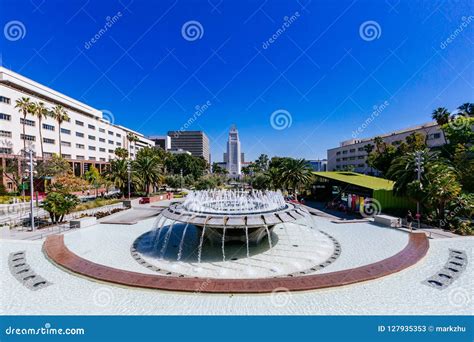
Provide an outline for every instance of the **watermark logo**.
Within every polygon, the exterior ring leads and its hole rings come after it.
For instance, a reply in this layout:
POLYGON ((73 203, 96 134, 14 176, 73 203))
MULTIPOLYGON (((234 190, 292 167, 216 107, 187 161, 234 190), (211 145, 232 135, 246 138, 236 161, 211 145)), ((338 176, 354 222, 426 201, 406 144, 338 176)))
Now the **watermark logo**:
POLYGON ((293 15, 290 16, 286 16, 282 19, 284 20, 282 25, 276 30, 272 36, 268 38, 265 42, 262 43, 262 48, 264 49, 268 49, 268 47, 276 41, 300 16, 300 14, 297 10, 293 15))
POLYGON ((273 128, 277 130, 283 130, 292 126, 292 115, 286 110, 282 109, 278 109, 271 114, 270 119, 270 123, 273 128))
POLYGON ((207 102, 202 105, 196 105, 194 109, 195 109, 193 115, 189 117, 187 121, 182 125, 178 131, 174 133, 174 138, 175 138, 179 137, 182 133, 192 126, 197 119, 203 114, 207 111, 212 104, 209 100, 207 102))
POLYGON ((284 307, 288 305, 290 303, 291 299, 291 293, 288 288, 283 287, 279 287, 277 288, 276 288, 272 291, 270 299, 273 306, 278 307, 284 307))
POLYGON ((379 201, 373 198, 367 198, 364 203, 363 206, 362 210, 360 211, 361 215, 362 216, 366 218, 373 217, 380 214, 382 210, 382 207, 379 201))
POLYGON ((382 30, 380 25, 376 21, 370 20, 371 21, 366 21, 361 24, 359 28, 359 34, 362 39, 366 41, 372 41, 380 38, 381 36, 382 30))
POLYGON ((183 24, 182 28, 181 29, 181 33, 183 38, 188 41, 195 41, 202 38, 204 33, 204 29, 201 23, 197 21, 193 20, 192 20, 183 24))
POLYGON ((373 106, 373 110, 371 114, 357 129, 352 132, 352 136, 354 139, 358 137, 378 116, 389 106, 389 103, 390 102, 386 101, 380 105, 375 105, 373 106))
POLYGON ((460 308, 461 307, 470 307, 470 306, 472 302, 472 293, 464 288, 457 287, 459 288, 453 288, 449 293, 449 302, 452 306, 460 308))
POLYGON ((113 125, 115 121, 115 120, 114 116, 112 112, 108 110, 101 110, 102 114, 102 119, 108 123, 113 125))
POLYGON ((462 114, 456 114, 450 121, 448 124, 451 129, 456 130, 462 130, 471 126, 472 125, 472 121, 467 117, 462 114))
POLYGON ((446 47, 456 39, 458 35, 462 33, 474 19, 474 15, 473 17, 472 15, 467 17, 463 15, 462 20, 460 24, 444 41, 440 43, 440 48, 444 50, 446 47))
POLYGON ((93 304, 99 307, 106 307, 112 304, 113 300, 114 300, 114 296, 112 292, 109 288, 103 287, 101 287, 93 291, 92 297, 93 296, 93 304))
POLYGON ((120 20, 123 15, 119 10, 115 15, 106 17, 106 21, 102 28, 99 29, 90 40, 85 42, 84 44, 84 48, 88 50, 89 49, 102 38, 102 36, 106 34, 108 30, 112 28, 116 22, 117 23, 120 20))
POLYGON ((16 20, 14 20, 5 24, 4 29, 4 35, 7 40, 13 41, 17 41, 24 38, 26 35, 26 28, 24 24, 20 21, 16 20))

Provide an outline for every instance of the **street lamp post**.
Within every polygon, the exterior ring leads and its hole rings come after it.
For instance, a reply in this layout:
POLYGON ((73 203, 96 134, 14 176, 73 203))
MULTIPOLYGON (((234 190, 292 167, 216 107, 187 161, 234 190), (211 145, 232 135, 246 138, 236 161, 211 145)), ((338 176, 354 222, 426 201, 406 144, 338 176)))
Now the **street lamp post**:
MULTIPOLYGON (((423 170, 424 172, 423 165, 423 159, 422 152, 417 150, 415 160, 416 161, 416 165, 417 179, 419 183, 420 189, 420 191, 422 187, 421 182, 421 177, 423 170)), ((420 220, 420 203, 418 199, 417 201, 417 211, 416 216, 418 225, 417 225, 419 230, 421 225, 420 220)))
POLYGON ((128 198, 130 201, 131 195, 131 169, 130 160, 127 161, 127 166, 128 182, 128 198))
POLYGON ((31 230, 35 231, 34 214, 34 207, 33 203, 34 191, 34 183, 33 179, 34 175, 33 151, 30 148, 29 153, 29 164, 30 184, 30 214, 31 230))

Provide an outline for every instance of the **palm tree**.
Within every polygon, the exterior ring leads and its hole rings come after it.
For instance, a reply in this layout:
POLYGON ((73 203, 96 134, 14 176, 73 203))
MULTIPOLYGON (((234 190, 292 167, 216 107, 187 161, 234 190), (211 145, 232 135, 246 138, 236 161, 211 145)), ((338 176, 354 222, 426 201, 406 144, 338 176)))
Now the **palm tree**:
POLYGON ((120 189, 122 196, 125 194, 125 191, 128 180, 128 167, 127 169, 128 161, 125 159, 114 159, 110 161, 110 166, 105 172, 104 176, 110 181, 111 181, 116 188, 120 189))
POLYGON ((307 161, 303 159, 287 159, 283 164, 280 171, 281 173, 281 181, 288 189, 292 189, 294 194, 295 200, 297 200, 297 192, 299 188, 311 182, 313 178, 312 170, 307 161))
POLYGON ((58 123, 59 145, 59 155, 62 156, 61 139, 61 125, 64 121, 68 121, 69 117, 66 111, 63 106, 59 105, 57 105, 52 109, 52 114, 54 118, 58 123))
POLYGON ((474 117, 474 103, 465 103, 463 104, 457 108, 460 112, 460 113, 469 117, 474 117))
POLYGON ((17 99, 16 102, 15 108, 18 108, 18 110, 23 116, 23 120, 22 124, 23 128, 23 151, 22 155, 24 156, 26 149, 25 129, 26 119, 27 115, 31 113, 32 105, 32 103, 28 97, 22 97, 21 99, 17 99))
POLYGON ((140 154, 137 154, 135 159, 132 165, 132 169, 136 180, 141 184, 145 193, 147 197, 150 192, 150 187, 157 185, 163 180, 162 171, 162 164, 158 154, 154 152, 152 148, 145 148, 140 151, 140 154))
POLYGON ((265 173, 269 180, 270 186, 270 188, 275 190, 281 187, 281 172, 278 168, 274 167, 270 167, 265 173))
POLYGON ((139 138, 134 134, 130 132, 128 132, 127 135, 127 139, 129 142, 129 146, 128 151, 130 156, 131 155, 130 150, 131 145, 133 142, 134 151, 134 155, 136 159, 136 142, 139 141, 139 138))
POLYGON ((37 102, 39 103, 34 103, 32 107, 32 114, 38 118, 38 125, 40 140, 41 152, 41 156, 43 159, 44 155, 43 148, 42 127, 42 119, 47 117, 48 115, 48 110, 43 102, 37 102))
MULTIPOLYGON (((450 113, 447 109, 443 107, 438 107, 440 108, 435 109, 432 114, 432 119, 436 121, 439 126, 445 125, 445 124, 449 123, 451 114, 450 113)), ((447 143, 446 137, 443 129, 442 131, 441 129, 445 143, 447 143)))
POLYGON ((373 139, 373 140, 376 147, 378 153, 382 152, 381 151, 381 148, 384 142, 382 137, 378 136, 373 139))

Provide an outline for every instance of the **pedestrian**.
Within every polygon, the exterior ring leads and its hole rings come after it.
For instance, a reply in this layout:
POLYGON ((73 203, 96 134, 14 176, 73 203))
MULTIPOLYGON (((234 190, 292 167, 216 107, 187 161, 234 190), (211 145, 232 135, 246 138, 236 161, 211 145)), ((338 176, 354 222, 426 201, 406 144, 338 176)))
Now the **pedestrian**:
POLYGON ((409 209, 406 217, 407 225, 410 230, 411 232, 412 230, 412 224, 414 219, 412 214, 410 210, 409 209))

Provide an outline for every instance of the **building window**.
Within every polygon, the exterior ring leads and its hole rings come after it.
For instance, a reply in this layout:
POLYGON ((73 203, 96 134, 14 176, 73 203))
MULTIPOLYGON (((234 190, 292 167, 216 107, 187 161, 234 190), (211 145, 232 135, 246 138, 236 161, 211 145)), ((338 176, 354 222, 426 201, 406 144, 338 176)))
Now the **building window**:
POLYGON ((23 140, 31 141, 35 141, 35 136, 29 135, 20 134, 20 138, 23 140))
POLYGON ((99 132, 101 133, 105 133, 105 129, 101 128, 99 128, 99 132))
POLYGON ((76 159, 80 160, 84 160, 85 157, 80 155, 76 155, 76 159))
POLYGON ((35 124, 35 121, 22 118, 20 118, 20 122, 23 126, 23 124, 29 126, 33 126, 34 128, 35 124))
POLYGON ((84 137, 84 134, 80 132, 76 132, 76 136, 79 137, 84 137))
POLYGON ((0 137, 4 137, 11 138, 12 136, 12 132, 3 130, 0 130, 0 137))
POLYGON ((114 144, 114 141, 112 140, 108 140, 109 145, 110 144, 114 144))
POLYGON ((67 159, 71 159, 71 155, 69 154, 62 154, 62 157, 67 159))
POLYGON ((100 143, 101 142, 105 142, 106 140, 103 138, 99 138, 100 143))
POLYGON ((89 158, 87 159, 92 160, 96 160, 96 157, 89 156, 89 158))
POLYGON ((339 162, 340 160, 340 158, 338 158, 337 157, 336 162, 339 162))
POLYGON ((43 123, 42 125, 43 129, 53 131, 55 130, 55 127, 52 125, 48 125, 50 124, 43 123))
POLYGON ((88 135, 88 139, 91 140, 96 140, 96 137, 92 135, 88 135))
POLYGON ((45 138, 43 138, 43 142, 47 144, 55 144, 55 139, 45 138))
POLYGON ((70 130, 65 128, 61 128, 61 133, 65 134, 69 134, 70 136, 71 132, 70 130))
POLYGON ((364 156, 358 156, 358 159, 364 159, 366 157, 364 156))
POLYGON ((77 144, 76 142, 76 148, 83 149, 85 148, 85 145, 81 144, 77 144))
POLYGON ((337 150, 336 155, 340 155, 341 153, 342 152, 338 151, 337 150))
POLYGON ((84 126, 84 123, 81 121, 77 120, 75 121, 76 125, 80 126, 84 126))
POLYGON ((9 104, 11 103, 10 98, 4 97, 5 96, 0 96, 0 102, 3 103, 9 104))
POLYGON ((108 132, 109 135, 113 135, 114 134, 113 131, 108 131, 108 132))
POLYGON ((117 133, 116 134, 117 137, 121 137, 121 134, 117 133))
POLYGON ((90 124, 88 124, 88 128, 91 129, 95 130, 95 126, 90 124))
POLYGON ((53 157, 53 153, 45 152, 44 151, 43 156, 46 158, 52 158, 53 157))
POLYGON ((113 149, 109 149, 108 152, 110 153, 114 153, 114 150, 113 149))
POLYGON ((96 149, 96 147, 94 146, 89 146, 88 149, 91 150, 95 151, 96 149))
POLYGON ((1 113, 0 114, 0 120, 2 120, 11 121, 12 117, 12 116, 7 114, 1 113))
POLYGON ((104 161, 105 163, 106 159, 107 158, 100 158, 100 161, 104 161))
POLYGON ((358 151, 364 151, 364 147, 360 147, 359 146, 358 151))
POLYGON ((117 146, 121 146, 121 143, 120 142, 116 142, 116 143, 117 146))
POLYGON ((99 151, 102 152, 106 152, 106 149, 104 148, 99 148, 99 151))
POLYGON ((342 151, 342 154, 347 154, 348 152, 349 151, 346 150, 342 151))
POLYGON ((431 140, 438 139, 441 137, 441 133, 433 133, 435 134, 430 134, 427 136, 427 140, 431 140))
POLYGON ((2 147, 0 147, 0 153, 3 154, 12 154, 12 148, 2 147))
POLYGON ((61 146, 63 146, 70 147, 71 145, 71 143, 67 141, 61 141, 61 146))

